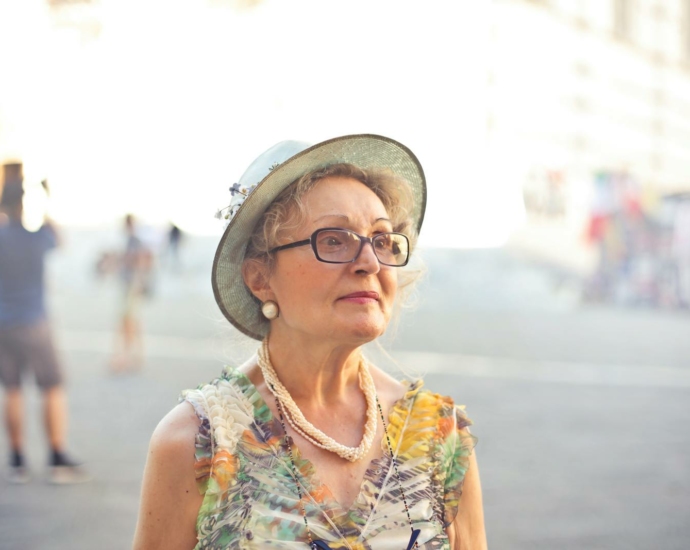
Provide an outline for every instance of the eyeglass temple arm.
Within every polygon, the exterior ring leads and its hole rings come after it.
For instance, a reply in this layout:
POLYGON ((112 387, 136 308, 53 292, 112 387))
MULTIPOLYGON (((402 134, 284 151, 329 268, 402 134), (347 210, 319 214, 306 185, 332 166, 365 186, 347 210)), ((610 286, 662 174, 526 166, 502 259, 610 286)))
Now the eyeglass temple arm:
POLYGON ((305 240, 299 241, 284 245, 279 246, 274 248, 269 251, 271 253, 282 250, 287 249, 298 247, 310 244, 311 240, 312 239, 307 239, 305 240))

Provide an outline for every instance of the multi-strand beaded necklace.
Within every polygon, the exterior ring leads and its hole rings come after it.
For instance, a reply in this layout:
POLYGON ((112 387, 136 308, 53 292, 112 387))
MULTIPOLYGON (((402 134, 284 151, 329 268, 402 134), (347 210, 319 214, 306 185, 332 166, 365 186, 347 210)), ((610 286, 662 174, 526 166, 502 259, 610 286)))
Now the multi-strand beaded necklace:
POLYGON ((367 403, 367 417, 361 442, 358 447, 350 447, 339 443, 317 428, 306 419, 288 391, 280 381, 270 360, 267 338, 265 339, 258 353, 258 363, 268 387, 276 400, 281 402, 285 410, 285 415, 292 428, 313 445, 333 453, 352 462, 359 460, 368 454, 376 434, 377 423, 376 414, 376 389, 370 373, 363 360, 360 360, 359 369, 359 382, 367 403))

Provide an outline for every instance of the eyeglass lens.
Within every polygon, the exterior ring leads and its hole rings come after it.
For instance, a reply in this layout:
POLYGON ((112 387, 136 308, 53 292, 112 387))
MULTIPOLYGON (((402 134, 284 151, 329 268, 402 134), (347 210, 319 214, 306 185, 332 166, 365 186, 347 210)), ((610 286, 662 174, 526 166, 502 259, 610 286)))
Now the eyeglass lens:
MULTIPOLYGON (((314 244, 318 257, 324 261, 342 263, 351 262, 356 258, 362 247, 360 237, 352 231, 341 229, 325 229, 317 232, 314 244)), ((405 235, 394 233, 384 233, 372 237, 372 244, 374 252, 380 263, 392 266, 400 266, 405 264, 408 258, 409 245, 405 235)))

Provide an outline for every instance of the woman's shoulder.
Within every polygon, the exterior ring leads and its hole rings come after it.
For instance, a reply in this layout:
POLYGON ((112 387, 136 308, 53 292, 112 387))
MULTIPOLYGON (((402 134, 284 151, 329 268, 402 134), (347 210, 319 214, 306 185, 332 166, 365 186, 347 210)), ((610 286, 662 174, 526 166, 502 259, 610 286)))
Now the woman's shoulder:
POLYGON ((192 407, 185 403, 180 403, 164 416, 155 429, 151 439, 151 447, 163 453, 170 453, 176 456, 183 452, 194 448, 195 436, 199 428, 200 422, 192 407))
POLYGON ((194 467, 195 433, 198 428, 198 419, 189 405, 183 403, 174 408, 160 421, 153 434, 149 447, 142 487, 142 494, 139 517, 134 544, 135 548, 148 548, 191 547, 195 538, 194 522, 203 498, 194 489, 196 484, 194 467))
POLYGON ((408 392, 410 386, 404 381, 399 381, 389 374, 377 367, 372 366, 370 370, 375 384, 377 396, 381 402, 391 406, 404 399, 408 392))

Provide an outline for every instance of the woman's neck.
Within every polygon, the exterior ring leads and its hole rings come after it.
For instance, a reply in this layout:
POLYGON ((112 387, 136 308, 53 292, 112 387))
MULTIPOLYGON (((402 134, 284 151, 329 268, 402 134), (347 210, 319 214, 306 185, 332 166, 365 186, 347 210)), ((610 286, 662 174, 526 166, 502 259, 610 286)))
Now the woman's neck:
POLYGON ((270 334, 269 339, 269 350, 270 360, 281 382, 296 401, 307 400, 316 405, 320 404, 331 403, 335 400, 347 400, 353 389, 359 392, 359 366, 362 358, 360 346, 347 345, 328 342, 317 342, 296 337, 285 338, 278 334, 270 334))

